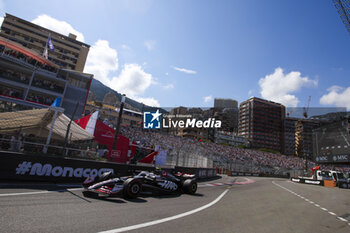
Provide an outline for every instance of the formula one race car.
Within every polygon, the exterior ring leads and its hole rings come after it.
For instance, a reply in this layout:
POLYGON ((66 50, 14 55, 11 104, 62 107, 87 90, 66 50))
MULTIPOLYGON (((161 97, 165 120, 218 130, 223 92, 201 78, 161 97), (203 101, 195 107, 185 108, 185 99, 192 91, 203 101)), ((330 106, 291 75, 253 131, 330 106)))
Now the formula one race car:
POLYGON ((192 174, 183 174, 179 172, 174 174, 169 173, 164 170, 160 172, 154 172, 142 171, 133 176, 117 177, 111 172, 104 173, 99 177, 88 177, 83 183, 84 190, 83 195, 87 197, 98 197, 99 194, 103 194, 109 196, 116 196, 121 195, 126 198, 135 198, 139 196, 141 192, 165 194, 177 193, 181 192, 189 194, 194 194, 197 189, 197 184, 196 180, 192 174))

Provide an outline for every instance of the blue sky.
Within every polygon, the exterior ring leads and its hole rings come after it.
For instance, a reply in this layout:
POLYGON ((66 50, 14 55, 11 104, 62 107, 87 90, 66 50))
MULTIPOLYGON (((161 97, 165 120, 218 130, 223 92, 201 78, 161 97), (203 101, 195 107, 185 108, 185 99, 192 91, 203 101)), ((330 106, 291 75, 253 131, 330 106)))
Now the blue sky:
POLYGON ((311 96, 311 107, 321 107, 338 106, 350 108, 350 83, 348 79, 350 72, 350 35, 346 30, 331 0, 299 0, 281 1, 277 0, 217 1, 189 0, 105 1, 31 1, 29 8, 26 0, 0 1, 0 12, 2 17, 7 12, 65 34, 71 31, 92 46, 89 55, 85 70, 94 74, 95 78, 119 92, 143 102, 163 106, 212 106, 214 97, 237 99, 240 103, 252 96, 260 97, 280 102, 288 106, 304 107, 309 96, 311 96))

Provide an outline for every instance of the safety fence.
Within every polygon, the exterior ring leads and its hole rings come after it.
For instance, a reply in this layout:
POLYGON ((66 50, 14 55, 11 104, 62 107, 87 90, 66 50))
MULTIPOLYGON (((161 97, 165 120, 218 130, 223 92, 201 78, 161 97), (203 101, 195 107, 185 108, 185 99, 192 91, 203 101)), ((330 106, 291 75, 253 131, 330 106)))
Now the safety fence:
POLYGON ((45 139, 32 136, 18 135, 0 134, 0 150, 5 151, 14 152, 18 152, 37 155, 38 154, 44 154, 44 150, 46 149, 48 155, 61 156, 77 158, 92 159, 97 160, 103 157, 105 150, 104 148, 99 149, 96 143, 92 141, 88 141, 77 143, 70 143, 65 146, 62 142, 53 140, 50 144, 46 144, 45 139))

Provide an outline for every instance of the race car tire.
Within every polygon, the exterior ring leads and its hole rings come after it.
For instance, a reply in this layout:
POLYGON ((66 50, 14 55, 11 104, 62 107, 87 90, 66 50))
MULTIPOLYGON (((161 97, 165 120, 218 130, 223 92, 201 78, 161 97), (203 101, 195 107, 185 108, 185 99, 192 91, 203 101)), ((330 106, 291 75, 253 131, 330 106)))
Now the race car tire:
POLYGON ((123 195, 125 198, 129 198, 132 199, 137 198, 142 190, 142 185, 140 181, 136 179, 132 178, 129 178, 124 182, 123 195))
POLYGON ((198 186, 196 181, 192 179, 189 179, 185 180, 183 184, 183 188, 182 188, 184 193, 193 195, 194 194, 195 194, 197 190, 197 186, 198 186))
POLYGON ((88 191, 84 191, 82 192, 84 197, 94 198, 98 198, 98 193, 96 193, 88 191))

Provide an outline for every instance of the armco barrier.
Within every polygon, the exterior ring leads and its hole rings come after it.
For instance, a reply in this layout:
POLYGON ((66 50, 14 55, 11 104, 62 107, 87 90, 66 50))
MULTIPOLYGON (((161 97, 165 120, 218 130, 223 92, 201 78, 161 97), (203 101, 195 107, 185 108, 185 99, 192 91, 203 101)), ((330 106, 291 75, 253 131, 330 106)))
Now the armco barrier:
MULTIPOLYGON (((82 182, 86 177, 91 176, 99 175, 107 171, 112 171, 116 174, 123 176, 132 174, 132 171, 137 170, 146 170, 151 171, 155 169, 154 167, 133 165, 121 164, 88 160, 68 158, 45 156, 38 156, 0 151, 0 179, 5 180, 36 181, 61 182, 82 182)), ((195 174, 200 178, 216 177, 215 169, 175 167, 175 171, 178 168, 178 171, 195 174)), ((174 170, 172 169, 166 168, 165 170, 174 170)))
POLYGON ((232 171, 231 174, 231 176, 257 176, 255 177, 262 176, 258 173, 254 173, 244 172, 236 172, 232 171))

